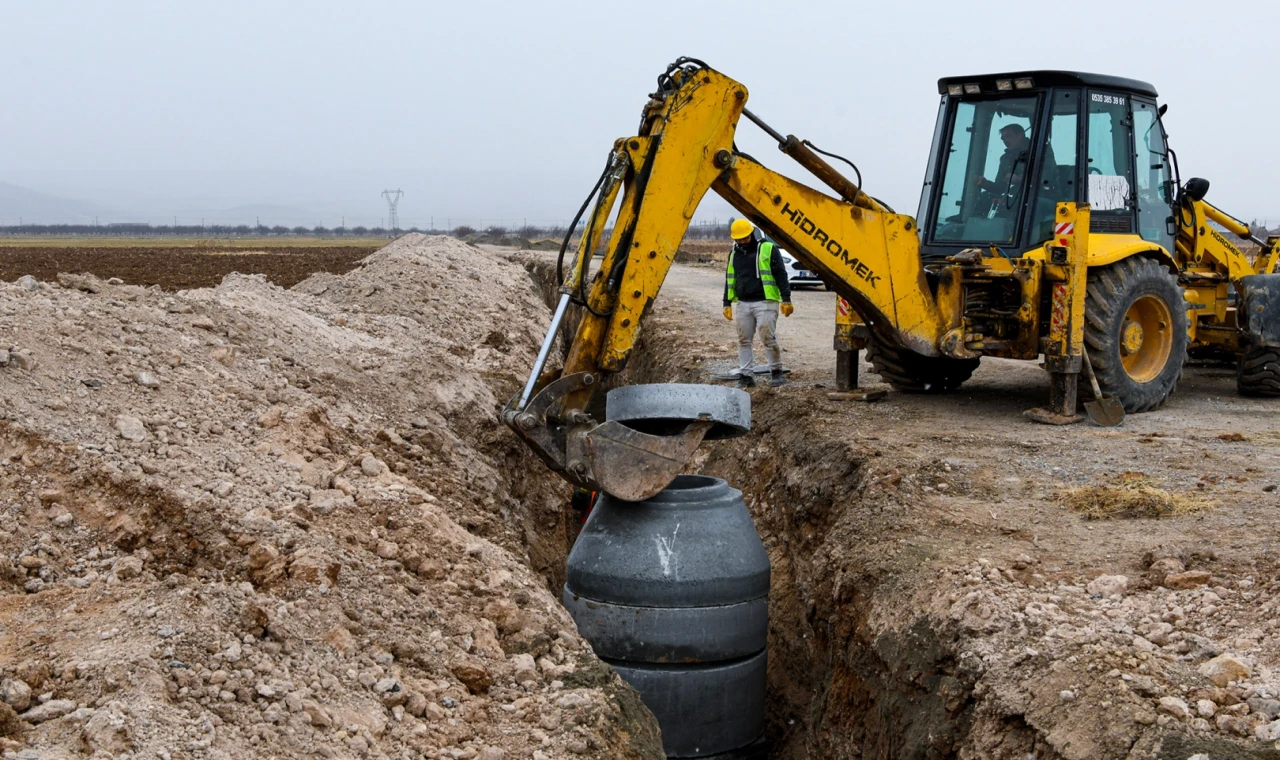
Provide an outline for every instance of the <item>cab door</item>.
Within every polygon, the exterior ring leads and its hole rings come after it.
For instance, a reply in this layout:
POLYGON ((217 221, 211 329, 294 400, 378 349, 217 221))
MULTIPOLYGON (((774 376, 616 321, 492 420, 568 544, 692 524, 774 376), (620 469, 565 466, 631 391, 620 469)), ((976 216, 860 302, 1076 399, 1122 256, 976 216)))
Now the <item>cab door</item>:
POLYGON ((1089 89, 1086 104, 1087 117, 1086 186, 1086 199, 1091 208, 1091 233, 1133 234, 1136 230, 1136 197, 1135 193, 1133 125, 1130 96, 1126 93, 1119 93, 1089 89))
POLYGON ((1057 202, 1079 202, 1082 173, 1079 160, 1083 131, 1080 115, 1082 90, 1058 88, 1051 93, 1043 142, 1040 154, 1040 168, 1037 176, 1031 218, 1030 245, 1037 245, 1054 238, 1057 202))
POLYGON ((1169 254, 1173 252, 1173 221, 1170 165, 1165 136, 1156 103, 1153 99, 1135 98, 1132 104, 1134 126, 1136 173, 1136 189, 1138 209, 1138 231, 1143 239, 1160 244, 1169 254))

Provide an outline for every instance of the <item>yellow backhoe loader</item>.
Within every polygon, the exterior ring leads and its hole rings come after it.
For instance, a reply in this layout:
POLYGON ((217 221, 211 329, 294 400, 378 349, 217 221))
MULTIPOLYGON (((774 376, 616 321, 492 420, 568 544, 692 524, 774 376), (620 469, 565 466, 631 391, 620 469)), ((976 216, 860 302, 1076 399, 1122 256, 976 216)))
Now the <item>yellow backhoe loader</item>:
POLYGON ((644 107, 637 135, 616 140, 597 186, 599 195, 562 288, 553 323, 528 384, 505 410, 504 418, 550 465, 577 486, 608 490, 614 469, 646 472, 651 483, 670 482, 709 428, 695 424, 666 435, 596 420, 587 409, 602 376, 622 370, 695 211, 707 191, 714 191, 822 278, 842 298, 836 319, 837 382, 843 389, 857 389, 857 352, 865 348, 875 371, 900 392, 951 391, 968 379, 983 356, 1042 361, 1051 378, 1048 404, 1026 412, 1034 420, 1053 423, 1077 422, 1077 383, 1082 374, 1129 413, 1155 410, 1175 391, 1189 348, 1224 350, 1239 356, 1238 388, 1242 394, 1280 395, 1280 238, 1256 239, 1248 226, 1206 202, 1207 180, 1180 182, 1151 84, 1084 72, 1038 71, 940 79, 941 103, 917 215, 896 214, 822 157, 839 158, 791 135, 783 136, 746 108, 748 88, 699 61, 682 57, 666 69, 644 107), (745 116, 829 190, 823 192, 774 172, 734 146, 735 129, 745 116), (584 307, 562 369, 543 370, 569 303, 584 307), (618 210, 602 259, 591 276, 587 270, 616 205, 618 210), (1249 257, 1224 232, 1259 246, 1249 257))

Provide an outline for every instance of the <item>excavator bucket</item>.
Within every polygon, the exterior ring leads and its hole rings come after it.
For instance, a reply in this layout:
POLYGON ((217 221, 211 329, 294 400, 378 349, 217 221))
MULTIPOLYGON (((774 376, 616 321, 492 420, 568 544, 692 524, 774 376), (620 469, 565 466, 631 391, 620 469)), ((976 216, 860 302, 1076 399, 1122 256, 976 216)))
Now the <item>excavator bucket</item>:
POLYGON ((594 385, 593 375, 576 372, 549 383, 521 408, 519 395, 511 400, 501 417, 556 472, 574 485, 591 490, 601 490, 625 501, 641 501, 659 493, 682 473, 701 441, 742 435, 750 430, 750 396, 741 390, 707 385, 667 384, 625 386, 611 390, 606 397, 606 422, 600 423, 583 412, 574 410, 561 416, 555 410, 566 397, 594 385))
POLYGON ((692 424, 682 433, 672 436, 645 434, 627 427, 619 422, 607 421, 590 431, 585 437, 590 469, 595 475, 601 489, 619 499, 634 502, 643 501, 662 491, 682 472, 713 423, 699 422, 692 424))
POLYGON ((1251 343, 1264 346, 1280 346, 1280 274, 1255 274, 1239 278, 1238 287, 1242 295, 1243 304, 1241 310, 1245 329, 1251 343))
POLYGON ((603 490, 625 501, 641 501, 657 494, 681 473, 702 441, 743 435, 750 429, 750 395, 741 390, 709 385, 665 383, 621 387, 611 390, 606 397, 606 421, 586 435, 586 445, 591 467, 603 490))

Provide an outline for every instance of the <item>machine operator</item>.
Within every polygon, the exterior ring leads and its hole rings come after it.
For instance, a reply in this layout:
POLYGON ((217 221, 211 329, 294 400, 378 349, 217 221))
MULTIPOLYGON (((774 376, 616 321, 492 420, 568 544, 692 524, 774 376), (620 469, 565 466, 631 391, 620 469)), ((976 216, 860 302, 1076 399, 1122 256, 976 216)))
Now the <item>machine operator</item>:
POLYGON ((1031 145, 1023 127, 1018 124, 1008 124, 1000 129, 1000 136, 1006 148, 999 161, 995 180, 988 180, 982 175, 975 177, 974 184, 980 188, 996 194, 1002 194, 1009 188, 1016 168, 1018 172, 1017 177, 1013 179, 1012 186, 1015 190, 1021 187, 1021 177, 1025 174, 1031 145))

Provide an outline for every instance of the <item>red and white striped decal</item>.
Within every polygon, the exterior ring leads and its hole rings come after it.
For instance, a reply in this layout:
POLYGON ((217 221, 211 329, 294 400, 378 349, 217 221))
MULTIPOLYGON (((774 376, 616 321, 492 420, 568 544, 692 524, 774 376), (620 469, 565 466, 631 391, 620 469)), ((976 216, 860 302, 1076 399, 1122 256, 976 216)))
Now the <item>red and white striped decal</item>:
POLYGON ((850 313, 850 306, 846 300, 843 297, 837 296, 837 312, 839 317, 848 317, 850 313))
POLYGON ((1064 335, 1067 323, 1068 297, 1067 287, 1065 283, 1059 282, 1053 284, 1052 293, 1051 335, 1064 335))
POLYGON ((1064 237, 1074 233, 1074 222, 1061 222, 1055 224, 1055 235, 1061 245, 1068 245, 1068 240, 1064 237))

